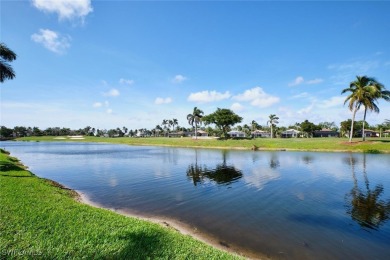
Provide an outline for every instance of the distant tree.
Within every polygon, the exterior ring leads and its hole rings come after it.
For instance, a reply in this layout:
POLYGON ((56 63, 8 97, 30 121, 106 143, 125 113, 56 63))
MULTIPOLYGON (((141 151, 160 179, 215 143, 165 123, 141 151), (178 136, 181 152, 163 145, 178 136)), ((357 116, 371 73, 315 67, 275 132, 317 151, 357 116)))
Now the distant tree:
POLYGON ((35 136, 42 136, 43 134, 41 130, 37 127, 33 127, 32 130, 32 135, 35 136))
POLYGON ((188 114, 187 117, 188 123, 194 127, 195 127, 195 137, 197 140, 197 129, 198 125, 200 125, 202 121, 202 119, 204 112, 196 107, 194 107, 192 114, 188 114))
POLYGON ((172 120, 172 124, 173 128, 172 131, 173 131, 175 126, 178 126, 178 119, 174 118, 172 120))
POLYGON ((279 116, 278 118, 275 114, 271 114, 269 117, 269 120, 267 121, 267 125, 270 125, 271 131, 271 138, 274 138, 273 126, 274 128, 279 122, 278 123, 279 118, 279 116))
POLYGON ((9 79, 13 79, 15 77, 15 73, 13 69, 9 63, 10 62, 14 61, 16 59, 17 55, 3 43, 0 43, 0 81, 2 84, 5 80, 9 79))
POLYGON ((321 122, 317 125, 322 129, 329 129, 334 131, 338 131, 338 129, 339 129, 335 123, 336 122, 321 122))
POLYGON ((306 120, 300 124, 301 128, 301 129, 305 134, 306 132, 307 137, 312 137, 314 132, 314 131, 318 130, 322 129, 321 128, 313 123, 308 121, 309 120, 306 120))
POLYGON ((207 124, 214 124, 221 130, 224 137, 227 137, 227 132, 229 131, 230 127, 242 121, 242 117, 239 116, 229 109, 223 109, 217 108, 217 110, 213 113, 203 117, 203 121, 207 124))
POLYGON ((161 124, 162 125, 164 130, 168 129, 167 128, 167 124, 168 126, 169 122, 168 120, 164 119, 161 124))
POLYGON ((128 128, 124 126, 122 128, 122 133, 123 131, 124 135, 126 135, 128 131, 128 128))
POLYGON ((254 120, 252 120, 251 125, 251 130, 254 131, 258 129, 261 129, 261 126, 254 120))
MULTIPOLYGON (((345 88, 341 93, 343 94, 347 92, 351 92, 350 93, 345 100, 344 104, 349 102, 348 106, 353 114, 352 118, 351 127, 350 137, 349 141, 352 142, 353 132, 353 127, 356 113, 360 108, 363 105, 365 109, 363 121, 365 122, 367 110, 373 111, 379 113, 379 108, 375 102, 379 99, 383 99, 390 102, 390 91, 385 90, 384 85, 378 82, 373 78, 365 76, 357 76, 355 81, 351 81, 349 88, 345 88)), ((364 124, 363 122, 362 137, 362 140, 365 141, 364 124)))
POLYGON ((170 128, 172 125, 172 132, 173 130, 174 125, 173 120, 168 120, 168 124, 170 128))
POLYGON ((12 137, 13 133, 13 130, 4 126, 1 126, 0 129, 0 136, 1 140, 3 138, 8 138, 12 137))
POLYGON ((242 128, 242 131, 247 135, 245 136, 250 136, 251 134, 251 127, 246 124, 244 124, 242 128))
MULTIPOLYGON (((349 136, 351 132, 351 130, 352 120, 350 119, 343 121, 340 124, 340 128, 341 136, 349 136)), ((357 132, 361 131, 363 126, 363 121, 356 121, 354 125, 353 133, 353 137, 357 136, 357 132)), ((369 125, 366 121, 365 124, 368 128, 369 126, 369 125)))

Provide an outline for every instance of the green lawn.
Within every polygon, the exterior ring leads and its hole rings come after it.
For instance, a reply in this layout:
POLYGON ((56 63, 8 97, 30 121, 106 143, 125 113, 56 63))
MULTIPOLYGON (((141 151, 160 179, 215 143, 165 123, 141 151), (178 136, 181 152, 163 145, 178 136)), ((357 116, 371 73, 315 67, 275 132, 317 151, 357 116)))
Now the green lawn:
POLYGON ((87 137, 83 140, 55 139, 51 136, 49 137, 28 137, 17 139, 27 141, 55 141, 100 142, 134 145, 158 145, 184 147, 224 148, 231 149, 251 149, 255 145, 261 150, 278 150, 282 149, 291 150, 314 151, 341 151, 364 152, 375 152, 390 153, 390 138, 368 138, 364 143, 360 139, 355 139, 350 144, 346 138, 293 138, 285 139, 277 138, 273 139, 267 138, 247 139, 235 140, 231 139, 227 140, 205 139, 194 140, 190 138, 130 138, 126 137, 118 138, 87 137))
POLYGON ((21 259, 79 259, 83 258, 88 259, 231 259, 238 258, 227 253, 220 251, 194 239, 187 235, 183 235, 171 228, 166 228, 159 225, 134 218, 123 216, 107 210, 92 207, 76 201, 74 192, 48 180, 37 177, 25 169, 16 159, 11 157, 1 150, 0 161, 0 259, 14 258, 21 259))

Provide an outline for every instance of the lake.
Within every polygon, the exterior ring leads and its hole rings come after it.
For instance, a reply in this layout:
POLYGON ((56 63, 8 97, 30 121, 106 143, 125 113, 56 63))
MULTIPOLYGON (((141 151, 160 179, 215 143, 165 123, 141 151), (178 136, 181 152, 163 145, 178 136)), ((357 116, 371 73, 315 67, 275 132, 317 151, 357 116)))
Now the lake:
POLYGON ((326 153, 276 151, 275 152, 180 148, 83 143, 41 142, 1 142, 0 147, 4 148, 20 159, 36 175, 56 181, 70 188, 83 192, 93 201, 105 207, 174 219, 217 237, 223 245, 230 245, 278 259, 390 259, 390 154, 326 153))

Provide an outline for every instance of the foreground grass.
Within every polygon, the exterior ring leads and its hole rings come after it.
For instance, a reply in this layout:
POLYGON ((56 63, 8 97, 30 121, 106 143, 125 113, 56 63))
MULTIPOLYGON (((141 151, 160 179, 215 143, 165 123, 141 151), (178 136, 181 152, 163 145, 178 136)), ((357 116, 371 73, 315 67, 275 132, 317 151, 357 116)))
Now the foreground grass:
POLYGON ((78 202, 74 198, 76 194, 49 180, 38 178, 19 164, 17 159, 11 157, 1 150, 0 161, 0 259, 7 258, 30 259, 67 259, 71 258, 100 259, 196 259, 229 259, 238 258, 213 248, 188 236, 183 235, 175 230, 134 218, 126 217, 107 210, 95 208, 78 202))
POLYGON ((283 139, 279 138, 273 139, 268 138, 246 139, 237 140, 231 139, 227 140, 203 139, 194 140, 190 138, 130 138, 126 137, 118 138, 86 137, 82 140, 72 140, 66 137, 63 139, 55 139, 51 136, 47 137, 28 137, 17 139, 27 141, 61 141, 96 142, 101 142, 122 144, 135 145, 154 145, 158 146, 162 145, 166 146, 189 147, 217 148, 236 149, 251 149, 254 145, 261 150, 278 150, 283 149, 290 150, 313 151, 340 151, 363 152, 373 152, 390 153, 390 138, 370 138, 364 142, 359 139, 354 139, 352 143, 348 143, 348 139, 342 138, 295 138, 283 139))

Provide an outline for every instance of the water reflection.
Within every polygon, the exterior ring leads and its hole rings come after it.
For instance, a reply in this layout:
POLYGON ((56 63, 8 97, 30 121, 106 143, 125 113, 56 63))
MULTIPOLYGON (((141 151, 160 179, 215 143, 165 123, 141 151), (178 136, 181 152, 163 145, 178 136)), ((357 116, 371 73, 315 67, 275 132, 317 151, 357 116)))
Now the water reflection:
POLYGON ((192 181, 195 187, 197 184, 201 184, 208 180, 214 181, 218 184, 223 185, 228 185, 240 179, 243 175, 241 171, 237 169, 232 165, 227 165, 226 160, 226 156, 227 152, 225 151, 222 152, 223 160, 221 164, 217 164, 214 168, 210 168, 205 165, 198 165, 198 152, 196 149, 195 153, 196 153, 195 157, 196 159, 195 163, 189 165, 186 172, 188 177, 193 180, 192 181))
POLYGON ((306 155, 302 157, 303 162, 306 164, 311 164, 313 161, 313 157, 308 155, 306 155))
POLYGON ((275 153, 272 153, 270 161, 270 168, 273 169, 277 169, 280 165, 280 163, 278 157, 275 153))
POLYGON ((359 188, 355 167, 359 161, 351 155, 350 156, 343 161, 350 165, 354 185, 350 192, 346 194, 347 202, 347 214, 364 229, 373 229, 377 230, 382 225, 390 218, 390 199, 382 200, 381 197, 384 191, 384 188, 382 184, 378 184, 371 190, 367 174, 366 159, 366 154, 363 154, 363 160, 362 164, 363 166, 364 188, 359 188))

